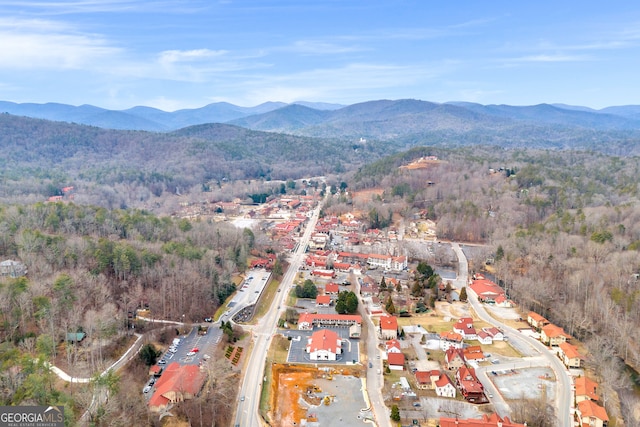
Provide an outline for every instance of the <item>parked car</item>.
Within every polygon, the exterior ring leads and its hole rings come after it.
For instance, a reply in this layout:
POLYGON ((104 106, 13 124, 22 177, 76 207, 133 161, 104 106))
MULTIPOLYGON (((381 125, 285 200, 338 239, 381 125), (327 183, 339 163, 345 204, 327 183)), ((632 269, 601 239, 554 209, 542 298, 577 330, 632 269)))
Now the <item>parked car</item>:
POLYGON ((143 389, 143 393, 147 393, 151 390, 151 386, 149 385, 145 386, 143 389))
POLYGON ((192 351, 189 352, 185 355, 190 356, 194 356, 196 353, 192 351))
POLYGON ((212 322, 212 318, 211 317, 207 317, 203 319, 205 320, 203 321, 210 323, 212 322))
POLYGON ((165 359, 161 359, 158 361, 158 365, 163 365, 167 363, 165 359))

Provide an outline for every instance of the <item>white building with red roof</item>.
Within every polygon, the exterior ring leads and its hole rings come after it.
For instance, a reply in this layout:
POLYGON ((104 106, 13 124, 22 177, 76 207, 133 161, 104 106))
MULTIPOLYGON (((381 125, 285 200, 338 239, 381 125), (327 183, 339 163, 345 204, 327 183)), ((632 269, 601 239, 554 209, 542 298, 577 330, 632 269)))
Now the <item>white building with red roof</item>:
POLYGON ((435 382, 434 387, 436 395, 442 397, 455 398, 457 393, 456 389, 449 377, 443 373, 439 373, 439 377, 435 382))
POLYGON ((314 327, 329 327, 334 326, 349 327, 349 334, 351 338, 359 338, 361 334, 362 317, 359 315, 324 314, 323 314, 302 313, 299 317, 298 322, 298 330, 313 330, 314 327))
POLYGON ((458 333, 451 331, 445 331, 440 333, 440 350, 446 351, 451 348, 459 349, 463 347, 463 337, 458 333))
POLYGON ((334 361, 337 359, 337 355, 341 354, 341 347, 342 341, 339 337, 338 334, 330 330, 325 329, 314 332, 308 340, 306 351, 309 355, 310 359, 314 361, 325 360, 334 361))
POLYGON ((380 316, 379 332, 379 336, 384 340, 397 339, 398 335, 398 326, 397 319, 393 316, 380 316))
POLYGON ((385 344, 387 354, 388 353, 401 353, 401 346, 400 342, 396 339, 392 339, 394 340, 388 340, 385 344))
POLYGON ((473 326, 473 319, 469 317, 465 317, 458 320, 453 326, 453 331, 459 334, 466 340, 473 340, 477 339, 477 334, 475 329, 473 326))
POLYGON ((329 295, 317 295, 316 300, 316 306, 321 307, 329 307, 331 303, 331 296, 329 295))
POLYGON ((389 368, 389 369, 394 370, 404 370, 405 357, 403 353, 388 353, 387 356, 387 360, 389 368))
POLYGON ((499 329, 495 327, 486 327, 481 329, 491 337, 493 341, 502 341, 504 340, 504 336, 503 332, 499 329))

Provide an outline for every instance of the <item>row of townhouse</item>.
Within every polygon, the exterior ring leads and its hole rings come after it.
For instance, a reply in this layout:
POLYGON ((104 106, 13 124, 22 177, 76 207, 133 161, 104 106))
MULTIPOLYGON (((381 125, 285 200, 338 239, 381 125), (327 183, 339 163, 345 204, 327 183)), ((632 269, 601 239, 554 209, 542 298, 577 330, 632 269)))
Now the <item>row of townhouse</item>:
MULTIPOLYGON (((572 337, 560 327, 553 324, 548 320, 536 312, 530 311, 527 316, 527 323, 536 330, 540 332, 540 341, 546 345, 556 349, 556 353, 563 363, 568 368, 582 368, 585 357, 579 351, 577 347, 568 342, 572 337)), ((597 403, 599 399, 598 395, 596 394, 597 384, 585 377, 580 377, 575 380, 575 400, 577 404, 576 413, 580 427, 606 427, 608 424, 608 417, 604 408, 597 403)))

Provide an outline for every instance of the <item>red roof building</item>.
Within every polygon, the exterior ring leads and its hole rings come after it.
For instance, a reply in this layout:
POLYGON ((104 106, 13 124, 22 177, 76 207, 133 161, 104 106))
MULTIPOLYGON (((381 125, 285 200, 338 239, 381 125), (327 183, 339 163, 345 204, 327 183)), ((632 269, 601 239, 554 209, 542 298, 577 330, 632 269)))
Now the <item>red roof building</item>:
POLYGON ((327 294, 338 295, 339 291, 339 285, 335 283, 329 283, 325 285, 325 293, 327 294))
POLYGON ((403 353, 388 353, 387 356, 388 360, 389 368, 393 370, 402 370, 404 369, 405 357, 403 353))
POLYGON ((316 300, 316 305, 319 306, 325 307, 329 307, 331 302, 331 296, 329 295, 317 295, 316 300))
POLYGON ((484 400, 484 391, 483 386, 477 378, 474 369, 463 366, 456 371, 456 379, 457 387, 468 402, 479 402, 484 400))
POLYGON ((181 366, 177 362, 173 362, 166 368, 164 373, 154 385, 154 392, 148 403, 150 410, 155 411, 160 411, 166 408, 169 404, 191 399, 198 395, 204 384, 206 376, 196 365, 191 365, 181 366))
POLYGON ((398 336, 398 326, 397 319, 392 316, 381 316, 380 319, 380 326, 379 324, 380 335, 382 338, 387 340, 392 339, 396 339, 398 336))
POLYGON ((481 276, 476 276, 476 279, 472 281, 470 288, 478 295, 478 299, 483 302, 495 302, 496 298, 501 295, 504 296, 504 290, 496 284, 490 280, 483 278, 480 279, 481 276))
POLYGON ((315 361, 322 360, 328 360, 335 361, 338 354, 341 354, 341 345, 342 341, 338 335, 338 334, 330 330, 325 329, 314 332, 308 341, 308 344, 306 348, 306 352, 309 353, 310 359, 315 361))

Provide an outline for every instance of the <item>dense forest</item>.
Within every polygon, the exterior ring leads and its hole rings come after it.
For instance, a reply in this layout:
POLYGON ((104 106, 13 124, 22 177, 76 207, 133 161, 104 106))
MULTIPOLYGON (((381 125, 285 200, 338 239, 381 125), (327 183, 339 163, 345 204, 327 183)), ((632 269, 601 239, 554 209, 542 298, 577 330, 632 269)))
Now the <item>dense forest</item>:
MULTIPOLYGON (((69 408, 68 415, 80 413, 87 408, 92 393, 73 395, 73 389, 64 391, 53 386, 52 374, 40 363, 34 362, 34 356, 67 367, 68 372, 88 376, 100 372, 113 362, 119 348, 129 344, 132 314, 139 308, 149 309, 149 315, 156 318, 195 321, 211 316, 222 301, 235 290, 234 275, 246 268, 247 257, 256 240, 253 231, 237 229, 225 223, 179 220, 155 216, 139 210, 114 210, 64 203, 39 203, 26 206, 3 206, 0 210, 0 258, 17 259, 28 266, 28 275, 17 278, 3 277, 0 281, 0 364, 1 404, 64 404, 69 408), (66 333, 86 333, 85 343, 81 347, 65 342, 66 333)), ((115 403, 123 405, 138 403, 135 410, 147 418, 145 406, 139 395, 139 387, 124 386, 115 403), (128 395, 136 390, 135 398, 128 395)), ((146 376, 146 371, 130 378, 123 377, 123 385, 146 376)), ((136 323, 136 331, 142 332, 147 325, 136 323)))
POLYGON ((637 177, 640 170, 640 159, 613 157, 591 152, 562 151, 508 150, 478 147, 454 150, 431 147, 422 147, 375 162, 358 170, 351 181, 350 190, 377 188, 384 191, 381 196, 366 201, 344 200, 329 207, 329 211, 340 212, 352 210, 391 212, 402 220, 395 225, 406 225, 421 212, 437 222, 438 238, 478 244, 481 249, 470 263, 475 272, 483 269, 487 260, 497 280, 524 311, 534 310, 563 328, 580 342, 588 356, 587 367, 596 371, 601 387, 599 392, 610 415, 623 417, 630 426, 640 422, 634 414, 640 404, 632 382, 640 365, 640 333, 636 325, 640 322, 640 215, 637 177), (400 169, 415 159, 431 155, 440 159, 421 169, 400 169))

